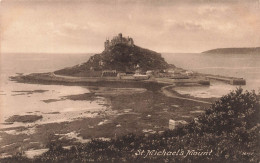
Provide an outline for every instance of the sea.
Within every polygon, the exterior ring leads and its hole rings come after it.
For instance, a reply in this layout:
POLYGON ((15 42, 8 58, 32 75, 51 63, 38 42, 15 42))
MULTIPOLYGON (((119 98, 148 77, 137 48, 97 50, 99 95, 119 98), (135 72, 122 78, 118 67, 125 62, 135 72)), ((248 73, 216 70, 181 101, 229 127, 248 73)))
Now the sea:
MULTIPOLYGON (((9 80, 9 77, 19 74, 26 74, 44 72, 51 72, 55 70, 76 65, 85 62, 92 54, 39 54, 29 53, 25 54, 7 53, 2 53, 0 56, 0 71, 1 75, 0 82, 0 122, 4 122, 9 117, 13 115, 38 114, 45 116, 41 123, 61 122, 71 120, 84 116, 92 116, 86 113, 86 111, 100 110, 104 109, 105 100, 101 98, 93 101, 75 101, 62 98, 69 95, 88 93, 89 91, 86 87, 78 86, 48 85, 19 83, 9 80), (47 113, 52 113, 54 112, 59 112, 60 114, 53 115, 47 113), (51 102, 46 102, 46 100, 51 100, 51 102)), ((235 77, 241 77, 246 79, 246 85, 241 87, 245 90, 260 92, 260 54, 249 55, 235 54, 230 55, 216 54, 186 53, 163 53, 162 56, 167 62, 179 67, 197 72, 235 77)), ((220 82, 212 82, 210 86, 186 87, 188 86, 178 87, 174 88, 180 93, 202 98, 215 97, 220 97, 237 88, 238 87, 220 82)), ((11 125, 0 125, 0 128, 7 127, 11 125)), ((23 125, 21 124, 14 123, 17 125, 23 125)))
MULTIPOLYGON (((260 54, 216 54, 194 53, 166 53, 162 55, 168 63, 171 63, 178 67, 179 67, 196 72, 233 77, 245 78, 246 82, 246 86, 240 86, 245 90, 250 91, 254 90, 256 93, 260 92, 260 54)), ((182 94, 186 94, 201 98, 216 97, 220 97, 239 87, 221 82, 214 81, 216 82, 211 82, 210 86, 186 87, 179 87, 174 89, 182 94)))

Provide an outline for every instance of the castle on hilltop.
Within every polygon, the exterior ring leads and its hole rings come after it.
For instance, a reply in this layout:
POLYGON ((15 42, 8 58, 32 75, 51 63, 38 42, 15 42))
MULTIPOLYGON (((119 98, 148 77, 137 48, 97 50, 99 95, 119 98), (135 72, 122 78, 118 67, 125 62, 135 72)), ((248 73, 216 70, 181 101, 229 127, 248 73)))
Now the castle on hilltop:
POLYGON ((127 38, 122 36, 122 33, 119 33, 118 36, 112 37, 114 38, 110 41, 111 40, 107 39, 106 40, 104 43, 105 50, 106 50, 110 47, 118 44, 124 44, 129 46, 133 46, 134 44, 134 43, 133 39, 128 36, 127 38))

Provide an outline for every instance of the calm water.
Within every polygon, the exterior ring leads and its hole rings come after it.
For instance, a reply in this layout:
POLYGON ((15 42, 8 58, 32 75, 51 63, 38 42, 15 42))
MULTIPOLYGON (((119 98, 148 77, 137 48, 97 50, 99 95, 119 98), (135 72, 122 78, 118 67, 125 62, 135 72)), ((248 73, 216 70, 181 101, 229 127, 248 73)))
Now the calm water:
MULTIPOLYGON (((16 83, 8 80, 8 77, 20 73, 49 72, 66 67, 81 63, 87 60, 92 54, 1 54, 0 62, 1 66, 0 99, 1 121, 14 114, 29 114, 26 112, 32 112, 39 111, 40 113, 44 113, 58 111, 63 113, 53 120, 68 120, 68 118, 75 118, 81 115, 81 117, 85 110, 103 109, 100 104, 102 100, 93 102, 85 101, 77 101, 65 100, 49 103, 44 102, 43 100, 54 99, 59 99, 66 95, 87 93, 88 89, 76 86, 60 86, 56 85, 50 86, 45 85, 29 84, 16 83), (25 94, 16 92, 14 91, 32 91, 34 90, 46 90, 46 92, 40 93, 25 94)), ((260 88, 260 55, 226 55, 192 54, 163 54, 163 56, 169 64, 170 63, 177 65, 176 66, 195 71, 205 73, 215 74, 238 77, 244 77, 247 81, 247 85, 243 87, 249 90, 254 89, 258 91, 260 88)), ((186 88, 188 87, 183 87, 177 88, 177 91, 184 94, 189 94, 200 97, 218 97, 237 87, 217 82, 209 86, 186 88)))
MULTIPOLYGON (((180 67, 198 72, 211 74, 228 76, 235 77, 241 77, 246 79, 247 84, 241 87, 246 90, 255 90, 258 92, 260 89, 260 54, 250 55, 236 54, 230 55, 218 54, 211 55, 213 54, 163 54, 163 56, 167 62, 172 63, 178 67, 180 67)), ((189 94, 199 97, 220 97, 225 94, 232 90, 236 89, 237 86, 234 86, 220 82, 212 82, 209 87, 183 87, 177 88, 178 93, 189 94)))

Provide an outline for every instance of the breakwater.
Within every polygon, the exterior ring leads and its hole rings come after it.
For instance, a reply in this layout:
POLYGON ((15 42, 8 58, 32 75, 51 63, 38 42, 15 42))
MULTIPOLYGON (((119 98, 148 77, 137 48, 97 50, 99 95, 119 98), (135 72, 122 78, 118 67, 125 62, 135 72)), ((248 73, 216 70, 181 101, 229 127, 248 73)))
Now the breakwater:
POLYGON ((246 80, 242 78, 227 77, 219 76, 215 76, 210 75, 206 76, 207 79, 211 79, 221 81, 228 83, 232 85, 246 85, 246 80))

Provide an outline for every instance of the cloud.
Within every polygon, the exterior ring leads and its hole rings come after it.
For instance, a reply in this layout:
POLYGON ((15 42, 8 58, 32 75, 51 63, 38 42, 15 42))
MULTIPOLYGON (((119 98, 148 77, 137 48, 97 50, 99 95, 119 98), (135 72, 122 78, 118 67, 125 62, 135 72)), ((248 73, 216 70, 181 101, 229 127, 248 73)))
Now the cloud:
POLYGON ((211 16, 217 15, 219 14, 228 12, 230 10, 228 6, 223 6, 217 5, 219 6, 204 5, 205 6, 198 7, 198 14, 202 15, 211 16))
POLYGON ((204 30, 204 27, 200 24, 196 22, 189 21, 185 21, 183 22, 175 22, 173 25, 173 29, 182 30, 193 31, 204 30))
POLYGON ((159 1, 155 0, 131 1, 95 1, 90 0, 74 1, 68 0, 64 2, 62 0, 56 1, 45 1, 40 3, 35 1, 21 1, 18 3, 3 3, 1 10, 1 42, 3 51, 42 51, 46 52, 51 51, 64 52, 77 51, 81 52, 96 51, 101 51, 103 48, 103 42, 106 37, 111 37, 122 31, 124 35, 133 37, 136 44, 148 48, 158 51, 166 51, 170 52, 179 51, 191 51, 198 52, 212 48, 234 46, 256 46, 260 44, 259 36, 260 34, 260 18, 259 7, 252 1, 243 2, 239 1, 234 2, 230 1, 215 1, 211 2, 200 0, 196 2, 191 0, 186 2, 165 0, 159 1))

